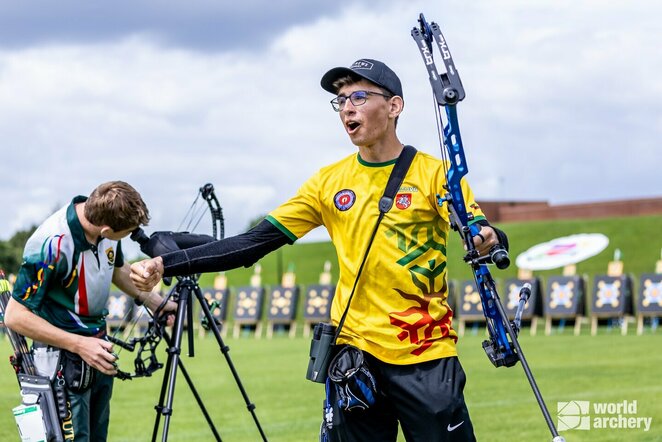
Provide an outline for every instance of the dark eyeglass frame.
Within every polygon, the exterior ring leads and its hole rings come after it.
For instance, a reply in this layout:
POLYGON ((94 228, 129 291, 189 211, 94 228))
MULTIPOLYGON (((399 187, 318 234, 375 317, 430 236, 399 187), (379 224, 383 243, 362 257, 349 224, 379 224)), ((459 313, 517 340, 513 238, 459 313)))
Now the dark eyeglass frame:
POLYGON ((339 112, 344 108, 348 98, 354 106, 360 106, 364 104, 367 100, 368 96, 373 95, 378 95, 389 99, 393 97, 393 95, 384 94, 379 92, 359 90, 352 92, 349 96, 339 95, 335 98, 330 101, 334 111, 339 112))

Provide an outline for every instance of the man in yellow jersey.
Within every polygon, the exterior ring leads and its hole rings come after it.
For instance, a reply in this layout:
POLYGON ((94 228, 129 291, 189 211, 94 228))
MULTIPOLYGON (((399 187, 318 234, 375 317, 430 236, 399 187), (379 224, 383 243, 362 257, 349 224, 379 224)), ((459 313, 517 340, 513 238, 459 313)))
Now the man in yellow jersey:
MULTIPOLYGON (((362 350, 380 389, 376 403, 365 411, 345 413, 343 441, 396 441, 399 422, 407 441, 475 441, 471 422, 463 396, 465 376, 456 353, 457 335, 451 324, 453 314, 447 302, 446 245, 449 232, 449 215, 446 208, 438 205, 436 195, 443 191, 446 180, 444 163, 436 158, 418 151, 395 198, 395 204, 383 219, 358 282, 338 343, 352 345, 362 350)), ((322 77, 321 86, 336 96, 331 103, 351 141, 359 151, 320 170, 304 183, 295 196, 270 213, 259 225, 242 235, 134 264, 131 279, 143 290, 150 289, 163 276, 216 271, 251 265, 267 253, 298 239, 317 226, 326 226, 337 252, 340 273, 331 313, 332 322, 337 325, 344 311, 379 212, 378 205, 392 169, 404 146, 395 134, 397 120, 404 107, 402 87, 397 75, 381 61, 363 58, 350 66, 331 69, 322 77)), ((482 226, 474 240, 477 250, 484 256, 496 244, 508 245, 505 234, 487 223, 467 183, 463 181, 462 190, 473 222, 482 226)))

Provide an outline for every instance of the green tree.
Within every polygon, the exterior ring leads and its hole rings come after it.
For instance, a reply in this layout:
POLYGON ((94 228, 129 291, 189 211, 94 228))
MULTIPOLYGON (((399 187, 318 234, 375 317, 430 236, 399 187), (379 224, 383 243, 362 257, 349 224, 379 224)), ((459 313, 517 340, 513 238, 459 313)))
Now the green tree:
POLYGON ((18 230, 8 241, 0 241, 0 269, 3 269, 7 273, 16 273, 21 265, 24 246, 28 239, 37 228, 38 226, 34 225, 28 229, 19 231, 18 230))

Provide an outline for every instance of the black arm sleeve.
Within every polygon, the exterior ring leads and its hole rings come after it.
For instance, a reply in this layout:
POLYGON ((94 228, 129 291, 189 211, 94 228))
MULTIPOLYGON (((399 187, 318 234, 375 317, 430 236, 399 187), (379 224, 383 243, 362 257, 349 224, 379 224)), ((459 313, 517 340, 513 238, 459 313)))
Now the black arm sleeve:
POLYGON ((236 236, 194 247, 162 255, 164 267, 164 276, 188 275, 198 273, 222 271, 237 268, 241 266, 250 267, 262 257, 286 244, 293 244, 291 239, 268 221, 264 220, 259 224, 247 232, 236 236))
POLYGON ((493 226, 486 220, 481 219, 481 220, 476 221, 476 224, 478 224, 482 226, 488 226, 492 228, 495 232, 498 238, 499 243, 504 246, 504 247, 508 252, 509 248, 509 245, 507 236, 505 232, 493 226))

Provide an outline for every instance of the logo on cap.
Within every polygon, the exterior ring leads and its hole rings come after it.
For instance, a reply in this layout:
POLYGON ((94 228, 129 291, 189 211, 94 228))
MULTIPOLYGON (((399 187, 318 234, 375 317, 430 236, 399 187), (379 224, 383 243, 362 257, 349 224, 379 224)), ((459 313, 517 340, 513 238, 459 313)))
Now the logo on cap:
POLYGON ((336 193, 334 197, 334 203, 337 208, 342 211, 346 211, 352 207, 354 203, 356 198, 355 194, 352 190, 348 189, 344 189, 336 193))
POLYGON ((362 69, 370 70, 374 67, 373 63, 363 60, 358 60, 349 67, 353 70, 362 69))

